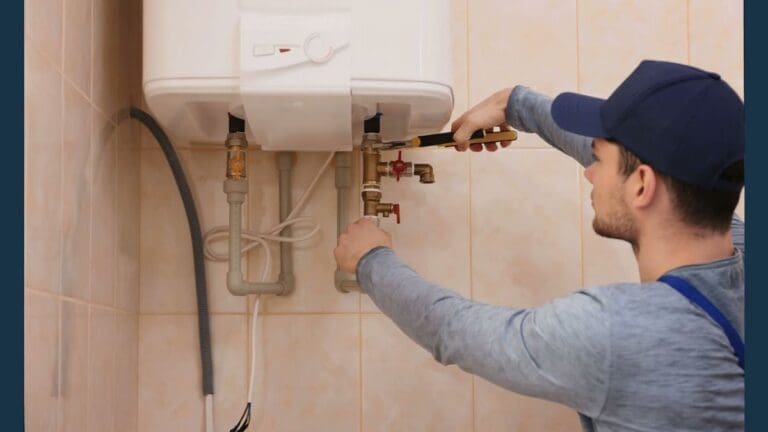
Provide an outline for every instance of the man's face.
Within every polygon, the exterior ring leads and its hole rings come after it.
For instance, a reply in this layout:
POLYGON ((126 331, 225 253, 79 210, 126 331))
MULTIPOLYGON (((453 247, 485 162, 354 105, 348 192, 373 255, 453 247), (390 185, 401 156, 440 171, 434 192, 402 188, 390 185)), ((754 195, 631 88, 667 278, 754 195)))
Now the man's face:
POLYGON ((592 225, 594 230, 598 235, 610 238, 625 240, 635 245, 637 237, 635 220, 625 200, 625 177, 620 171, 620 151, 617 145, 603 139, 594 139, 592 146, 595 161, 586 168, 584 175, 593 186, 591 197, 592 204, 595 214, 592 225))

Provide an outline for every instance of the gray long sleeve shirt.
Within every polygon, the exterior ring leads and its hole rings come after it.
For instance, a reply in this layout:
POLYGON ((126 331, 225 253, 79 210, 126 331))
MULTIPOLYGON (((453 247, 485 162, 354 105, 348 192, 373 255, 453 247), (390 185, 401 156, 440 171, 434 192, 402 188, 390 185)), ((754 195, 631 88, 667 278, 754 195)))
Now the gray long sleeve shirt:
MULTIPOLYGON (((462 369, 512 391, 561 403, 579 411, 584 431, 742 431, 744 427, 744 374, 722 328, 700 309, 669 286, 660 282, 618 283, 580 290, 539 307, 527 309, 490 305, 470 300, 421 277, 388 248, 380 247, 369 251, 358 264, 357 275, 361 288, 400 329, 444 364, 455 364, 462 369)), ((736 250, 731 257, 705 264, 680 267, 669 273, 688 280, 723 312, 743 338, 744 332, 744 224, 735 216, 731 229, 736 250)), ((591 139, 566 132, 555 125, 550 114, 551 99, 520 85, 511 94, 506 114, 508 124, 519 131, 533 132, 586 167, 592 160, 591 139)))

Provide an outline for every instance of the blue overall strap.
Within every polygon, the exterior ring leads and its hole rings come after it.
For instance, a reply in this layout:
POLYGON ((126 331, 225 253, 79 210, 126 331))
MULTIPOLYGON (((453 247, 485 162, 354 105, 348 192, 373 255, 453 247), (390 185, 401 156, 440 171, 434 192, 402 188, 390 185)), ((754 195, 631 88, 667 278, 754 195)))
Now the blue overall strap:
POLYGON ((690 301, 701 308, 705 312, 722 328, 728 339, 738 359, 739 366, 744 370, 744 344, 741 338, 735 329, 728 320, 717 307, 713 304, 699 291, 692 285, 684 279, 675 276, 665 275, 658 280, 669 285, 690 301))

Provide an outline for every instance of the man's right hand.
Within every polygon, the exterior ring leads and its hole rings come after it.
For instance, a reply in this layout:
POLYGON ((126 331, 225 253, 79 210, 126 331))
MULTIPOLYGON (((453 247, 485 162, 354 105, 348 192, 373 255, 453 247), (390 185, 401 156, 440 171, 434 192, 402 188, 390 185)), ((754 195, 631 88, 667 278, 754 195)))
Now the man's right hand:
MULTIPOLYGON (((466 151, 468 147, 473 151, 480 152, 483 148, 483 144, 475 144, 469 145, 468 141, 472 133, 478 130, 483 129, 490 133, 494 127, 500 127, 502 131, 511 129, 506 122, 505 111, 512 88, 506 88, 495 93, 470 109, 453 122, 451 129, 454 133, 453 138, 457 144, 455 148, 459 151, 466 151)), ((485 148, 489 151, 496 151, 498 147, 496 143, 486 143, 485 148)), ((505 141, 500 143, 503 149, 510 145, 510 141, 505 141)))

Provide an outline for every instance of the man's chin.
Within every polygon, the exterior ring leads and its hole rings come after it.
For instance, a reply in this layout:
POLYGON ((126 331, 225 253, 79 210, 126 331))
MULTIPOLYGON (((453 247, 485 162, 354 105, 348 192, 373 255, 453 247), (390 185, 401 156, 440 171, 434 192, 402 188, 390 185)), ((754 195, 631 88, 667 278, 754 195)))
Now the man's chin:
POLYGON ((592 223, 593 231, 599 236, 604 238, 620 240, 626 241, 634 245, 634 238, 625 231, 613 225, 607 224, 595 217, 592 223))
POLYGON ((592 226, 593 230, 598 236, 611 239, 623 239, 618 232, 609 225, 601 221, 596 217, 593 219, 592 226))

